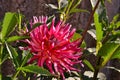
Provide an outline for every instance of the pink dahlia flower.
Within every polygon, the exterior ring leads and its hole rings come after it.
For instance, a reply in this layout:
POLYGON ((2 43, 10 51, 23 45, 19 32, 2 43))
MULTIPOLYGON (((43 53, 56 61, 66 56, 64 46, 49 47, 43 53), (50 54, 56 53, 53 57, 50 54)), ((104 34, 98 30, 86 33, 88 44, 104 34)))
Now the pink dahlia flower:
POLYGON ((70 30, 71 26, 72 25, 66 24, 63 25, 62 21, 58 22, 56 26, 54 23, 55 21, 55 17, 52 21, 51 23, 52 24, 47 24, 47 17, 43 17, 43 16, 38 18, 36 17, 32 17, 34 18, 34 22, 31 23, 31 27, 36 23, 41 23, 43 24, 39 26, 34 29, 30 32, 30 39, 28 39, 26 40, 28 44, 28 48, 29 48, 33 55, 34 56, 30 59, 30 63, 34 61, 37 61, 37 65, 43 67, 47 68, 52 74, 62 75, 63 80, 65 80, 64 73, 64 72, 79 71, 79 70, 73 67, 74 65, 80 63, 81 65, 81 60, 78 59, 81 57, 82 51, 81 53, 81 48, 79 48, 80 44, 80 39, 74 40, 76 41, 71 42, 71 39, 74 33, 75 33, 75 29, 70 30), (49 25, 49 27, 47 26, 49 25))

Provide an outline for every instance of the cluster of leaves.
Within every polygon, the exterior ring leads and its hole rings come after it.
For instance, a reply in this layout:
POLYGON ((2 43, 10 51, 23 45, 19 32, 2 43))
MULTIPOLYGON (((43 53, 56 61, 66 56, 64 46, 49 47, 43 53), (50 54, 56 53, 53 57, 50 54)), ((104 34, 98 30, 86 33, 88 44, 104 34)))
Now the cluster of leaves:
POLYGON ((72 15, 73 14, 79 12, 88 12, 89 13, 89 11, 86 11, 88 10, 78 8, 78 6, 81 2, 83 0, 58 0, 58 6, 51 4, 49 4, 47 5, 56 10, 57 10, 58 13, 60 13, 60 19, 65 22, 66 22, 66 20, 70 18, 72 15))
MULTIPOLYGON (((107 62, 113 59, 120 59, 120 36, 119 38, 120 34, 120 29, 119 31, 120 25, 120 20, 119 22, 120 15, 118 14, 114 16, 112 21, 109 21, 109 20, 106 13, 106 8, 104 4, 104 0, 102 0, 101 3, 98 8, 94 14, 94 25, 95 29, 88 30, 88 33, 96 40, 95 55, 98 59, 96 63, 96 66, 94 67, 90 67, 93 65, 89 63, 87 63, 88 66, 94 73, 94 77, 96 77, 95 75, 98 75, 98 71, 102 68, 105 67, 106 63, 107 65, 107 62)), ((96 5, 92 5, 94 9, 94 7, 96 5)), ((114 68, 115 69, 118 71, 119 71, 118 69, 114 68)), ((91 3, 93 3, 92 0, 91 3)), ((95 78, 93 79, 96 80, 95 78)), ((94 48, 93 49, 94 51, 94 48)))
MULTIPOLYGON (((20 73, 24 74, 24 77, 27 78, 31 77, 32 76, 28 76, 27 73, 33 73, 49 76, 51 75, 46 69, 39 67, 35 65, 26 65, 26 64, 28 60, 31 56, 30 52, 28 51, 23 51, 23 52, 19 50, 17 45, 16 44, 17 42, 16 41, 28 38, 30 37, 26 35, 16 35, 17 33, 16 34, 17 30, 16 32, 17 29, 20 33, 21 27, 21 23, 22 17, 23 15, 19 13, 20 14, 16 13, 13 13, 10 12, 6 13, 3 21, 1 25, 0 26, 2 26, 0 34, 0 70, 1 68, 3 63, 4 63, 4 61, 8 59, 12 60, 12 64, 13 64, 16 71, 16 73, 11 75, 10 77, 7 75, 6 74, 7 78, 6 77, 2 77, 2 70, 1 70, 0 71, 0 79, 2 80, 6 80, 8 78, 10 80, 10 79, 12 80, 16 80, 17 76, 19 76, 19 72, 20 73)), ((35 26, 38 24, 34 25, 35 26)))

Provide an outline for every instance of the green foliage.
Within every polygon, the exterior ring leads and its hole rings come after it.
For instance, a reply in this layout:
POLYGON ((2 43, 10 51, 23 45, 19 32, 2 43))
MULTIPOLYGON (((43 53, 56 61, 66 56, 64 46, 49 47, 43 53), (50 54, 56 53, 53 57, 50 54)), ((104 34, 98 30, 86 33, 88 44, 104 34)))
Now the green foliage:
POLYGON ((98 53, 98 56, 100 56, 104 59, 103 60, 101 64, 101 66, 103 66, 111 59, 115 59, 116 58, 120 59, 120 44, 116 43, 107 43, 105 44, 101 47, 101 48, 98 53))
POLYGON ((19 40, 26 39, 30 37, 28 36, 11 36, 13 37, 9 37, 6 41, 7 42, 11 42, 19 40))
POLYGON ((74 33, 73 38, 72 36, 71 41, 74 41, 82 37, 81 36, 79 33, 74 33))
POLYGON ((99 16, 96 12, 94 15, 94 20, 96 31, 96 37, 98 42, 102 40, 103 36, 102 23, 99 22, 99 16))
POLYGON ((88 12, 88 13, 90 12, 84 9, 81 9, 77 8, 79 4, 80 4, 82 0, 58 0, 58 6, 52 4, 48 4, 48 7, 49 5, 52 9, 56 9, 60 14, 60 19, 65 22, 66 22, 66 20, 70 18, 73 13, 82 12, 88 12))
POLYGON ((89 68, 90 69, 94 72, 95 71, 94 68, 91 63, 87 60, 83 60, 83 61, 89 68))
POLYGON ((13 61, 16 67, 20 66, 19 65, 18 58, 19 60, 18 55, 18 54, 16 50, 11 46, 6 43, 6 47, 10 56, 10 57, 13 61))
MULTIPOLYGON (((77 40, 77 39, 81 39, 81 37, 82 37, 80 33, 76 33, 76 31, 71 39, 71 42, 77 40)), ((85 48, 86 46, 86 44, 84 40, 81 45, 80 43, 80 47, 85 48)), ((80 30, 77 32, 82 32, 80 30)))
POLYGON ((34 65, 30 65, 23 67, 19 67, 18 70, 29 72, 43 75, 47 76, 51 76, 51 73, 45 69, 41 67, 34 65))
POLYGON ((79 9, 75 8, 77 9, 72 9, 71 8, 70 13, 82 12, 86 12, 88 13, 90 12, 84 9, 79 9))
POLYGON ((14 30, 16 23, 17 25, 16 13, 12 13, 8 12, 9 13, 6 13, 3 21, 1 34, 1 38, 2 40, 6 37, 8 37, 10 33, 14 30))
POLYGON ((31 55, 30 51, 23 51, 22 55, 21 66, 21 67, 25 65, 29 59, 30 59, 31 55))

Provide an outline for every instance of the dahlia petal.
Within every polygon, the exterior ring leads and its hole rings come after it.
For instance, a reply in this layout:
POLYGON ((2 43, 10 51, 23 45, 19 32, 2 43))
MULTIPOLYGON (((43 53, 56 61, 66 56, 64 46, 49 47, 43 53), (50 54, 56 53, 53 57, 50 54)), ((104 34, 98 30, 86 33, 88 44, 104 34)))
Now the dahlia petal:
POLYGON ((47 58, 47 56, 43 57, 42 57, 38 63, 38 65, 43 67, 43 65, 47 58))
POLYGON ((62 70, 59 70, 59 71, 61 75, 63 80, 65 80, 65 78, 64 74, 62 70))
POLYGON ((36 16, 33 16, 34 22, 35 24, 36 22, 37 24, 38 20, 36 16))
POLYGON ((80 72, 80 70, 69 66, 70 71, 71 70, 80 72))
POLYGON ((69 59, 67 58, 62 59, 65 61, 63 62, 65 62, 71 66, 73 66, 74 62, 73 62, 69 59))
POLYGON ((64 29, 63 32, 67 32, 70 31, 71 25, 67 24, 66 24, 64 29))
POLYGON ((43 32, 45 36, 48 31, 48 28, 46 24, 44 24, 44 29, 43 32))
POLYGON ((58 65, 55 61, 53 64, 54 64, 54 68, 56 73, 58 73, 58 65))
POLYGON ((68 40, 64 40, 60 41, 60 42, 56 44, 56 47, 62 47, 70 43, 68 40))
POLYGON ((62 66, 69 72, 70 72, 70 71, 67 64, 66 65, 63 61, 59 60, 59 62, 61 65, 62 66))
POLYGON ((56 35, 60 29, 60 24, 61 26, 62 21, 59 21, 57 25, 56 26, 56 35))
POLYGON ((42 48, 40 49, 44 49, 44 42, 42 42, 41 46, 42 48))
POLYGON ((72 46, 79 46, 81 41, 81 39, 78 39, 72 42, 71 43, 72 46))
POLYGON ((55 31, 56 30, 54 26, 55 20, 55 18, 53 18, 50 29, 51 36, 55 31))
POLYGON ((52 67, 52 63, 49 59, 48 61, 47 59, 46 64, 52 74, 55 74, 53 68, 52 67))
POLYGON ((73 35, 75 33, 76 29, 73 29, 70 33, 68 37, 69 40, 73 35))

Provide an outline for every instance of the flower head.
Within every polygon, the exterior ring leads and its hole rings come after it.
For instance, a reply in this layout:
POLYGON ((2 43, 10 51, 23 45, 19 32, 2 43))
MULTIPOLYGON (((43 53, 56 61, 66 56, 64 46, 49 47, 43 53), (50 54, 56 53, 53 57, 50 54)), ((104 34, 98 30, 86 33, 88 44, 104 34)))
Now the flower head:
POLYGON ((81 48, 79 48, 80 39, 74 40, 76 41, 71 42, 71 39, 74 33, 75 33, 75 29, 72 29, 71 31, 71 25, 67 24, 62 24, 62 21, 59 21, 55 27, 54 21, 55 23, 55 17, 52 21, 51 24, 47 24, 47 17, 40 16, 39 18, 35 17, 33 17, 34 19, 34 21, 29 24, 31 24, 31 28, 34 24, 38 23, 42 23, 43 24, 39 26, 34 29, 30 32, 30 39, 28 39, 26 40, 28 44, 28 48, 29 48, 33 55, 33 56, 30 60, 30 62, 37 61, 37 65, 43 67, 47 67, 49 71, 53 74, 60 74, 62 76, 63 80, 65 79, 64 74, 64 72, 78 71, 80 71, 72 66, 76 65, 74 64, 81 63, 81 60, 78 59, 81 57, 81 48), (48 27, 49 25, 50 27, 50 28, 48 27))

